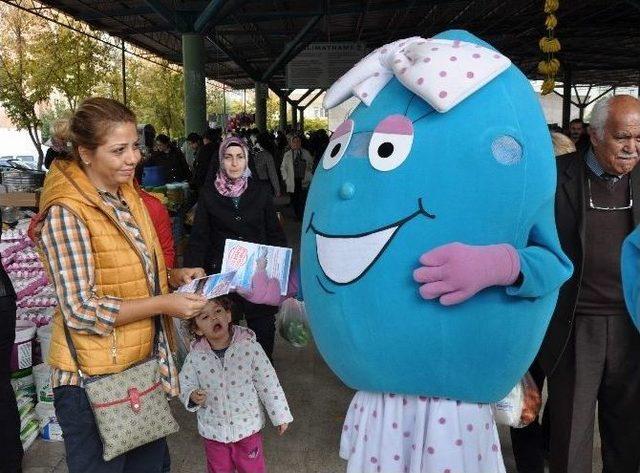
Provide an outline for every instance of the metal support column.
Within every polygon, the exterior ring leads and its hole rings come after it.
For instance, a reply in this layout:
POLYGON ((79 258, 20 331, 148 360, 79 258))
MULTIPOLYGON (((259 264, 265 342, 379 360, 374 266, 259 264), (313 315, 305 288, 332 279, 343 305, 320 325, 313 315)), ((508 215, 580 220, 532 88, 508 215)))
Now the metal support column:
POLYGON ((298 118, 297 114, 298 106, 298 102, 296 101, 291 101, 292 117, 292 128, 294 133, 298 133, 298 118))
POLYGON ((228 120, 227 117, 227 112, 226 91, 226 87, 224 83, 223 86, 223 127, 222 125, 223 132, 226 132, 228 120))
POLYGON ((267 103, 268 89, 266 84, 262 82, 255 82, 255 122, 256 126, 260 132, 266 131, 267 127, 267 103))
POLYGON ((300 107, 298 108, 299 112, 299 124, 300 132, 303 133, 304 133, 304 112, 305 108, 304 107, 300 107))
POLYGON ((279 99, 279 130, 285 132, 287 125, 287 101, 286 96, 281 96, 279 99))
POLYGON ((126 77, 126 73, 125 50, 125 43, 123 39, 121 42, 121 62, 122 84, 122 89, 123 103, 126 107, 127 103, 127 94, 126 77))
POLYGON ((186 33, 182 35, 182 47, 184 78, 185 129, 185 135, 194 132, 202 135, 206 128, 206 90, 204 64, 205 57, 204 38, 202 35, 195 33, 186 33))
POLYGON ((571 71, 567 66, 564 71, 563 95, 562 112, 562 128, 566 133, 569 129, 570 116, 571 108, 571 92, 572 84, 571 71))

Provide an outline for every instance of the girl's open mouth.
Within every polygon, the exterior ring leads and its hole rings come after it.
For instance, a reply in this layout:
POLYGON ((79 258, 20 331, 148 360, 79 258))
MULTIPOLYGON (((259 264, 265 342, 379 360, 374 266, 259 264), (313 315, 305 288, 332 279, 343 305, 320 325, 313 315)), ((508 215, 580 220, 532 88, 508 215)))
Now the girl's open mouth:
POLYGON ((223 328, 222 324, 218 323, 215 323, 213 330, 215 333, 219 332, 223 328))

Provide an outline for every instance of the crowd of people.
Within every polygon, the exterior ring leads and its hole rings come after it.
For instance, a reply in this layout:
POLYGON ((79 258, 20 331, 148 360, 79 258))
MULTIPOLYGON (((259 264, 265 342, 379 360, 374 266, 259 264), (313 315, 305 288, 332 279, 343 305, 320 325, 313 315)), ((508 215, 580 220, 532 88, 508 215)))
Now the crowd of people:
MULTIPOLYGON (((246 293, 207 301, 203 296, 169 291, 198 277, 220 272, 224 243, 229 238, 279 246, 289 246, 275 209, 274 199, 289 193, 295 217, 302 220, 307 187, 330 139, 324 130, 305 135, 244 129, 227 137, 217 128, 187 135, 184 150, 193 156, 192 163, 167 136, 145 127, 141 144, 134 113, 111 99, 95 98, 84 100, 68 123, 58 123, 48 174, 33 231, 59 299, 49 357, 57 416, 63 431, 69 472, 170 472, 170 458, 164 437, 144 444, 110 461, 102 460, 103 436, 85 389, 85 377, 117 374, 159 352, 162 387, 170 396, 178 394, 188 410, 198 411, 198 427, 203 440, 209 471, 265 472, 261 431, 266 419, 258 404, 263 404, 272 423, 282 435, 293 418, 272 364, 277 307, 246 293), (133 178, 148 166, 160 167, 167 182, 188 181, 195 196, 188 205, 198 204, 182 264, 177 260, 167 212, 133 178), (194 342, 180 373, 170 352, 176 347, 173 318, 185 320, 194 342), (245 318, 248 329, 235 324, 240 317, 245 318)), ((519 473, 543 473, 547 457, 552 473, 587 473, 591 471, 596 403, 603 449, 604 472, 638 473, 640 451, 635 445, 640 436, 640 337, 625 308, 620 272, 620 250, 623 240, 640 222, 633 195, 640 195, 640 102, 630 95, 603 98, 593 109, 590 125, 573 119, 567 134, 550 125, 557 161, 556 223, 562 248, 574 265, 573 277, 562 286, 556 309, 539 355, 529 370, 540 389, 546 379, 549 396, 543 426, 537 420, 524 429, 512 429, 513 449, 519 473)), ((19 423, 5 365, 15 325, 15 294, 5 273, 0 269, 0 343, 2 359, 0 393, 0 446, 9 471, 20 471, 21 447, 15 431, 19 423)))
MULTIPOLYGON (((278 198, 286 194, 290 195, 290 200, 296 219, 301 220, 304 209, 305 195, 314 171, 329 141, 328 133, 323 129, 304 134, 295 132, 289 128, 283 131, 273 132, 261 132, 256 128, 243 128, 232 134, 244 140, 247 145, 250 157, 249 168, 254 179, 266 183, 274 197, 278 198)), ((203 185, 210 166, 217 167, 216 159, 218 148, 223 138, 222 129, 207 129, 201 138, 197 133, 190 133, 186 140, 186 148, 194 155, 193 166, 192 189, 197 190, 203 185)))
MULTIPOLYGON (((235 396, 232 404, 215 413, 203 408, 198 415, 210 471, 232 471, 233 465, 241 471, 265 471, 260 433, 264 420, 259 401, 268 407, 269 417, 283 434, 292 417, 272 364, 277 306, 264 304, 249 291, 208 302, 202 295, 168 292, 196 278, 219 272, 225 239, 229 238, 287 247, 286 238, 275 211, 273 199, 288 191, 299 219, 304 207, 304 193, 321 152, 322 134, 312 133, 310 139, 293 133, 276 136, 250 128, 224 138, 220 129, 207 129, 202 136, 192 132, 186 138, 185 147, 193 157, 190 164, 183 151, 165 134, 156 134, 151 124, 138 131, 134 113, 117 101, 95 97, 82 103, 71 119, 56 122, 47 161, 48 174, 31 234, 41 250, 59 300, 49 356, 57 419, 63 431, 69 471, 170 471, 170 458, 164 438, 153 440, 110 461, 103 460, 102 434, 84 386, 87 378, 113 375, 145 361, 153 352, 159 355, 162 387, 168 395, 178 395, 178 368, 171 353, 175 348, 175 325, 169 318, 157 318, 158 313, 189 322, 188 331, 196 342, 180 374, 182 398, 190 411, 203 405, 207 396, 204 384, 195 379, 194 366, 220 363, 220 372, 230 370, 229 356, 245 364, 245 376, 220 387, 216 401, 235 396), (185 267, 178 267, 175 236, 168 211, 157 198, 144 190, 145 172, 152 168, 160 183, 188 182, 193 193, 186 205, 197 205, 191 234, 183 259, 185 267), (239 318, 245 318, 248 330, 235 324, 239 318), (301 143, 312 141, 313 156, 301 143), (236 424, 225 414, 233 407, 236 424), (240 394, 231 387, 242 384, 240 394), (220 416, 227 419, 226 425, 220 425, 220 416), (91 353, 95 349, 106 356, 91 353)), ((14 434, 20 429, 13 395, 3 370, 2 396, 3 446, 8 449, 8 471, 19 471, 23 449, 14 434)), ((3 307, 2 354, 10 353, 15 325, 15 299, 10 280, 3 278, 3 307)))
POLYGON ((589 125, 580 118, 575 118, 570 121, 568 130, 564 130, 557 124, 553 124, 549 125, 549 129, 556 156, 571 153, 576 151, 583 152, 590 146, 589 125))

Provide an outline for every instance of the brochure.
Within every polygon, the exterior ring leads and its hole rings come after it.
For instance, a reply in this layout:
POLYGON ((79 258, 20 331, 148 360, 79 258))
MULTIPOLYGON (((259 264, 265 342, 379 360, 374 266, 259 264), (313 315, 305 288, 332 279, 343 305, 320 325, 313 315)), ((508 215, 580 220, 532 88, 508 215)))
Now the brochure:
POLYGON ((292 254, 292 248, 271 246, 249 242, 227 239, 225 243, 222 266, 222 272, 235 272, 235 277, 232 284, 232 288, 241 287, 250 290, 252 278, 257 267, 265 269, 269 278, 276 278, 279 282, 282 296, 287 293, 292 254))
POLYGON ((236 275, 235 271, 225 273, 215 274, 193 280, 187 284, 180 287, 175 292, 186 293, 192 293, 204 295, 208 299, 212 299, 229 293, 231 288, 234 277, 236 275))

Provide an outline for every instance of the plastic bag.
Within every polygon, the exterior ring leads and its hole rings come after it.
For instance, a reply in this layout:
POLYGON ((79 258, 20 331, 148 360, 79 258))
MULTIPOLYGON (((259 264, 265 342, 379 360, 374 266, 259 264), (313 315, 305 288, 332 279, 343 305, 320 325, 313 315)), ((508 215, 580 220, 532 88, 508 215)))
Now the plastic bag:
POLYGON ((297 348, 305 347, 308 343, 311 337, 309 326, 305 309, 303 302, 294 298, 289 298, 283 302, 276 317, 276 326, 280 335, 293 346, 297 348))
POLYGON ((176 350, 174 352, 178 367, 181 368, 187 355, 188 355, 190 346, 192 340, 187 328, 187 322, 177 318, 173 318, 175 333, 176 350))
POLYGON ((535 382, 528 371, 505 398, 491 405, 495 420, 499 424, 517 428, 525 427, 535 420, 539 413, 541 405, 541 394, 535 382))
POLYGON ((194 225, 195 220, 195 216, 197 208, 197 203, 196 203, 186 212, 184 220, 185 225, 192 226, 194 225))
POLYGON ((56 441, 63 441, 62 430, 58 422, 53 404, 39 402, 35 408, 35 412, 39 421, 41 437, 45 440, 56 441))

